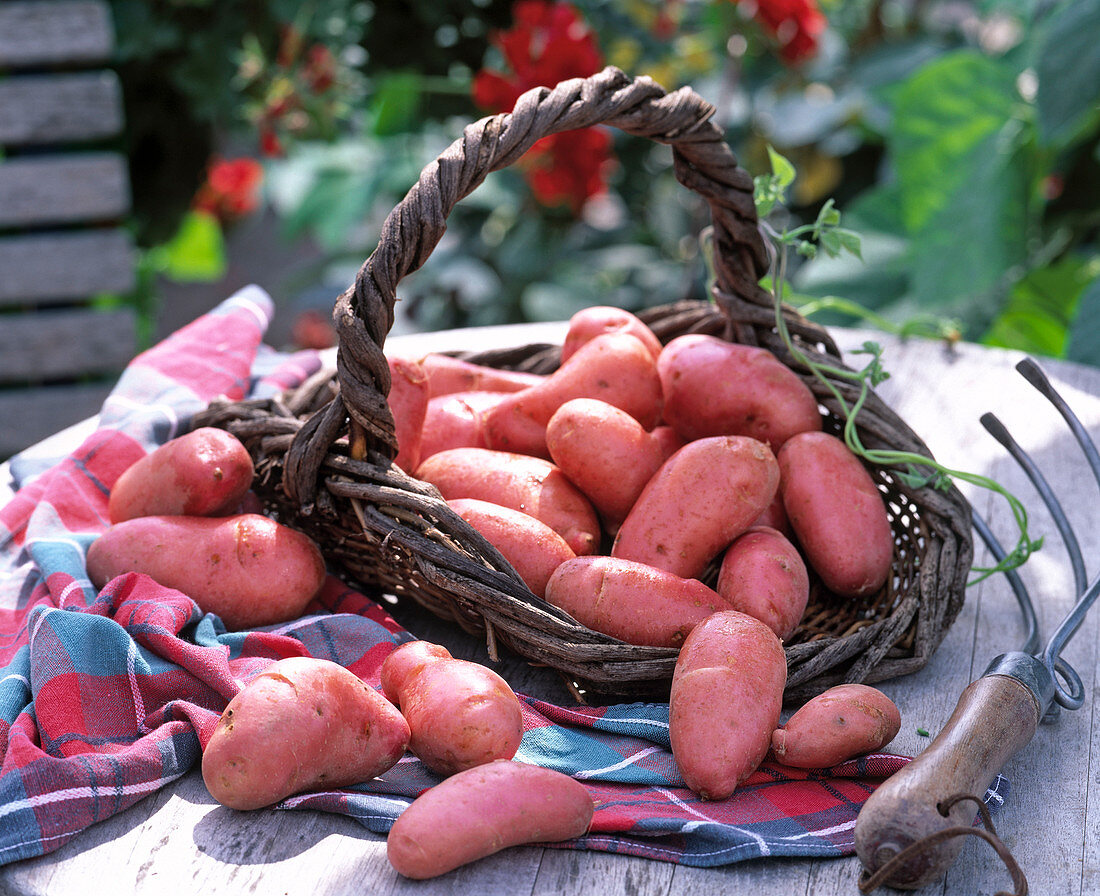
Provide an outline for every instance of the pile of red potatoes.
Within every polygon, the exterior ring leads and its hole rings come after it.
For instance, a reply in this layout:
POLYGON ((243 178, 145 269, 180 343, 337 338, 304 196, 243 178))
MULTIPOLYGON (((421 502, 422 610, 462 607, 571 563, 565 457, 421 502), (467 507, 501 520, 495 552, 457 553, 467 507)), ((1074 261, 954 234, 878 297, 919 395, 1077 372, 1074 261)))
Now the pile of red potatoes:
MULTIPOLYGON (((901 727, 898 709, 879 689, 844 684, 809 700, 781 725, 787 671, 783 643, 796 629, 807 606, 811 571, 835 594, 855 598, 878 591, 891 573, 893 536, 881 491, 843 441, 822 431, 821 411, 808 387, 769 351, 692 333, 662 344, 638 317, 619 308, 595 307, 571 319, 559 368, 547 376, 503 371, 440 354, 391 359, 390 401, 398 439, 397 466, 437 487, 448 504, 500 551, 534 594, 563 609, 584 626, 630 643, 679 648, 670 694, 670 733, 673 756, 686 785, 703 799, 724 800, 768 757, 799 768, 824 768, 887 745, 901 727)), ((594 810, 586 789, 566 775, 514 760, 523 732, 518 698, 501 677, 483 665, 453 658, 443 647, 421 641, 398 646, 385 662, 379 692, 336 663, 307 657, 278 661, 247 684, 229 703, 203 750, 203 779, 218 802, 241 810, 267 806, 303 790, 348 786, 384 773, 409 751, 444 779, 405 810, 388 837, 388 853, 395 868, 407 877, 431 877, 510 845, 571 839, 586 832, 594 810)), ((203 427, 164 444, 130 466, 110 488, 109 527, 88 549, 88 573, 97 588, 123 573, 140 572, 185 593, 233 630, 295 620, 321 589, 327 570, 321 552, 309 538, 263 515, 252 502, 252 462, 245 448, 227 432, 203 427)))

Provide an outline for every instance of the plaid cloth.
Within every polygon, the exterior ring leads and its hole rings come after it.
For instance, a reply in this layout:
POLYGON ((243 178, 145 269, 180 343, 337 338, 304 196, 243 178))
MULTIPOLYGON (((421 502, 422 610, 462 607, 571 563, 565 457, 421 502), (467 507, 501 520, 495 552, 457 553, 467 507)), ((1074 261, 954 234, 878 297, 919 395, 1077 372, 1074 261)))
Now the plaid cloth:
MULTIPOLYGON (((308 655, 335 660, 377 688, 380 664, 394 646, 411 637, 378 604, 332 578, 302 619, 249 632, 227 632, 218 617, 202 613, 189 597, 140 574, 121 575, 97 594, 83 567, 86 548, 105 528, 108 490, 123 470, 147 451, 185 430, 190 416, 216 397, 268 396, 297 383, 321 366, 317 353, 279 354, 261 342, 273 307, 264 291, 250 286, 134 360, 104 405, 97 427, 76 450, 57 458, 29 452, 10 463, 18 490, 0 515, 0 864, 49 853, 95 823, 123 810, 194 768, 225 704, 249 679, 279 657, 308 655)), ((568 772, 589 786, 598 806, 590 834, 564 845, 706 866, 766 856, 840 856, 852 853, 854 817, 877 783, 908 761, 904 757, 876 754, 825 772, 806 773, 766 763, 728 801, 702 802, 683 786, 669 749, 667 704, 635 704, 596 708, 561 707, 522 697, 526 731, 517 759, 568 772)), ((385 832, 413 797, 439 780, 409 755, 384 776, 350 789, 293 796, 279 806, 318 809, 351 816, 371 831, 385 832)))

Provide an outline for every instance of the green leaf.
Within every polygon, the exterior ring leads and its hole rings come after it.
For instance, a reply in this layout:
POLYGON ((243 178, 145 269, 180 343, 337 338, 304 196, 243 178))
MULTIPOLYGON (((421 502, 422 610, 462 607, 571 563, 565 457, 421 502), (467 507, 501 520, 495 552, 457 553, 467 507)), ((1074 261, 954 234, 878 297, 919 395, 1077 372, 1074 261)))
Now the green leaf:
POLYGON ((1003 129, 1016 110, 1015 73, 1009 65, 969 50, 961 50, 946 54, 928 65, 896 91, 893 122, 886 144, 897 174, 902 221, 911 234, 923 229, 959 190, 966 190, 975 167, 986 161, 976 153, 990 149, 989 139, 1003 129))
POLYGON ((786 158, 770 145, 767 148, 773 173, 776 175, 779 187, 785 191, 793 182, 796 175, 796 171, 794 165, 786 158))
POLYGON ((1100 116, 1100 54, 1097 50, 1097 40, 1100 33, 1100 0, 1069 0, 1058 7, 1044 27, 1038 40, 1035 67, 1038 83, 1036 99, 1040 140, 1046 145, 1064 146, 1100 116))
POLYGON ((206 212, 190 211, 185 215, 175 236, 162 247, 156 258, 157 265, 163 275, 179 282, 213 282, 224 276, 227 266, 223 232, 216 217, 206 212))
POLYGON ((386 136, 413 130, 420 114, 422 93, 422 78, 417 72, 393 72, 384 76, 377 85, 372 99, 370 111, 373 121, 373 133, 378 136, 386 136))
MULTIPOLYGON (((1053 357, 1063 357, 1070 335, 1070 326, 1085 286, 1098 274, 1098 263, 1077 257, 1068 257, 1054 264, 1033 270, 1014 285, 1004 309, 982 339, 985 344, 1001 346, 1053 357)), ((1097 343, 1093 347, 1093 358, 1100 357, 1096 352, 1100 347, 1100 308, 1095 322, 1097 343)), ((1078 337, 1087 343, 1088 322, 1082 318, 1083 328, 1078 337)))
POLYGON ((1084 288, 1079 297, 1076 312, 1070 332, 1066 355, 1069 360, 1100 367, 1100 271, 1097 270, 1099 266, 1095 260, 1091 266, 1095 275, 1092 281, 1084 288))

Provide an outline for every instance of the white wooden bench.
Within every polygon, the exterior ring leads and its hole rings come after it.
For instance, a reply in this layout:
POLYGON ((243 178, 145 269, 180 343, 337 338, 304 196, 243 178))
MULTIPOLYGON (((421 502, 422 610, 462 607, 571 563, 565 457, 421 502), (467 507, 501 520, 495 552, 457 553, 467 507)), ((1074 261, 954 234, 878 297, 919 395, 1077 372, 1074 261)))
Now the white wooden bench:
POLYGON ((8 0, 0 4, 0 459, 98 411, 117 376, 137 350, 137 316, 132 307, 102 307, 97 297, 129 294, 135 286, 135 248, 125 225, 131 201, 127 159, 115 144, 124 127, 121 86, 109 67, 115 40, 109 6, 104 0, 8 0))

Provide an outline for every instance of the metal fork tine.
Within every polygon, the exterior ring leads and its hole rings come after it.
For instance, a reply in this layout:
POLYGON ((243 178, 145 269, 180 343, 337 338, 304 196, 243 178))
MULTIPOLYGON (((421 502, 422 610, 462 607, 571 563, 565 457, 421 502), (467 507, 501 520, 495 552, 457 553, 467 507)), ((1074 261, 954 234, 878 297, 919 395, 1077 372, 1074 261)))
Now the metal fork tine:
POLYGON ((1075 593, 1080 596, 1088 586, 1087 574, 1077 538, 1058 500, 1044 477, 1028 454, 1019 445, 998 418, 990 412, 981 416, 980 421, 989 433, 1005 448, 1021 467, 1032 482, 1050 512, 1061 535, 1070 559, 1075 582, 1075 593))
MULTIPOLYGON (((1025 641, 1020 651, 1030 654, 1036 654, 1040 647, 1039 627, 1035 610, 1029 594, 1022 580, 1015 569, 1009 567, 1004 573, 1017 599, 1025 623, 1025 641)), ((972 519, 975 528, 998 563, 1004 560, 1007 554, 994 535, 985 520, 977 512, 972 512, 972 519)))

